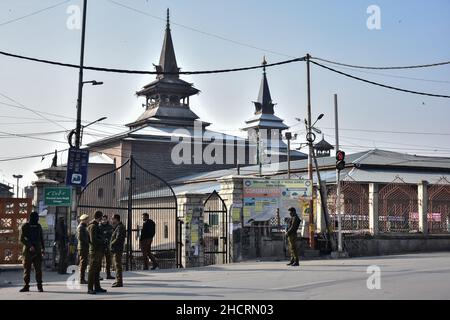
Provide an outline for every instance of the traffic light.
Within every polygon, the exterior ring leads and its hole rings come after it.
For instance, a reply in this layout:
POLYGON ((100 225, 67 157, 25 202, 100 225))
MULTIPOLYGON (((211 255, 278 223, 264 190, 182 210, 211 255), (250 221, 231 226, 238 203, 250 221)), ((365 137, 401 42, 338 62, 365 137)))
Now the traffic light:
POLYGON ((340 171, 344 169, 345 167, 345 152, 340 150, 336 153, 336 169, 340 171))

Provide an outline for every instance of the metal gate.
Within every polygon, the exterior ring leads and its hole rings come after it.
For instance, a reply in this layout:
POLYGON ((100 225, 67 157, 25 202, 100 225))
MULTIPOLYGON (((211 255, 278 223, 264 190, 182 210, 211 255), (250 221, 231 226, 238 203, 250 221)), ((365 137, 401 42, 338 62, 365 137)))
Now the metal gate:
POLYGON ((204 230, 203 234, 204 252, 204 266, 208 265, 228 263, 228 217, 226 204, 216 191, 215 191, 209 195, 204 204, 204 230))
POLYGON ((379 228, 380 232, 403 232, 418 231, 419 227, 418 220, 418 208, 417 185, 406 184, 404 181, 397 177, 392 183, 385 185, 379 189, 379 228))
POLYGON ((450 233, 450 227, 449 223, 450 217, 450 182, 444 177, 438 181, 434 184, 428 186, 428 231, 433 234, 440 233, 450 233))
MULTIPOLYGON (((351 181, 341 181, 341 200, 342 228, 343 232, 347 233, 358 232, 369 232, 369 207, 368 184, 364 184, 351 181)), ((337 230, 337 195, 336 186, 333 186, 328 193, 328 208, 330 215, 331 225, 337 230)))
POLYGON ((132 157, 121 166, 92 180, 82 191, 78 204, 79 215, 86 213, 92 218, 98 209, 111 218, 115 214, 120 214, 122 223, 127 227, 127 238, 124 259, 126 270, 139 270, 143 268, 143 257, 140 250, 139 238, 142 227, 142 214, 147 212, 156 225, 156 232, 152 245, 152 251, 158 260, 160 268, 172 268, 181 267, 180 229, 177 214, 177 199, 171 187, 166 181, 142 167, 132 157))
POLYGON ((31 199, 4 198, 6 199, 0 199, 0 264, 17 264, 22 262, 22 251, 21 253, 22 246, 19 239, 20 229, 23 224, 26 223, 31 212, 32 208, 31 199))

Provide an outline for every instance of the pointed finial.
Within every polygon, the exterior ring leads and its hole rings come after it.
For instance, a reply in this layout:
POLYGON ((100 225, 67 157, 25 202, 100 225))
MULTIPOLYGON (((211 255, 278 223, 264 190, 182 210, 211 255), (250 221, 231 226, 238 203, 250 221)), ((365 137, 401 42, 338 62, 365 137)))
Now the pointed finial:
POLYGON ((166 25, 167 29, 170 29, 170 10, 171 9, 167 8, 167 23, 166 25))
POLYGON ((263 68, 263 72, 266 73, 266 68, 267 62, 265 56, 263 56, 263 61, 262 62, 263 68))

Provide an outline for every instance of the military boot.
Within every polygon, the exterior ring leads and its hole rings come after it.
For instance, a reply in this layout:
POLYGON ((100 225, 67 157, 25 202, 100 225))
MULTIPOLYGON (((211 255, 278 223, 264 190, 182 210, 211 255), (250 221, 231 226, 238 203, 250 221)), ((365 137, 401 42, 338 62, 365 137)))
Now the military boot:
POLYGON ((38 291, 40 292, 44 292, 42 283, 38 284, 37 285, 38 291))
POLYGON ((30 286, 29 285, 25 285, 19 292, 29 292, 30 286))
POLYGON ((294 259, 291 259, 289 263, 288 262, 287 266, 291 266, 295 263, 294 259))
POLYGON ((160 264, 156 263, 152 266, 151 270, 156 270, 154 269, 159 268, 159 265, 160 264))

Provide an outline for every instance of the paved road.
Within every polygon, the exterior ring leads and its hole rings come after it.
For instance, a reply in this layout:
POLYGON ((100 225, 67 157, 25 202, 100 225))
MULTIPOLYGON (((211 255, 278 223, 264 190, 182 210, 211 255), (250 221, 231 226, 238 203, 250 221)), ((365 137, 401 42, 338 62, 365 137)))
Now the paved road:
POLYGON ((110 288, 112 281, 103 281, 103 286, 108 289, 108 293, 89 296, 85 294, 85 285, 78 289, 68 289, 66 285, 67 276, 50 273, 45 273, 45 293, 38 293, 32 286, 33 293, 18 293, 21 283, 21 275, 18 271, 0 272, 0 300, 17 299, 220 299, 228 300, 239 299, 270 299, 274 300, 285 299, 450 299, 450 252, 444 253, 417 254, 341 260, 322 260, 304 261, 299 268, 286 267, 284 262, 249 262, 192 269, 147 271, 126 273, 125 277, 126 288, 110 288), (381 268, 381 290, 368 290, 367 285, 367 268, 373 264, 381 268))

